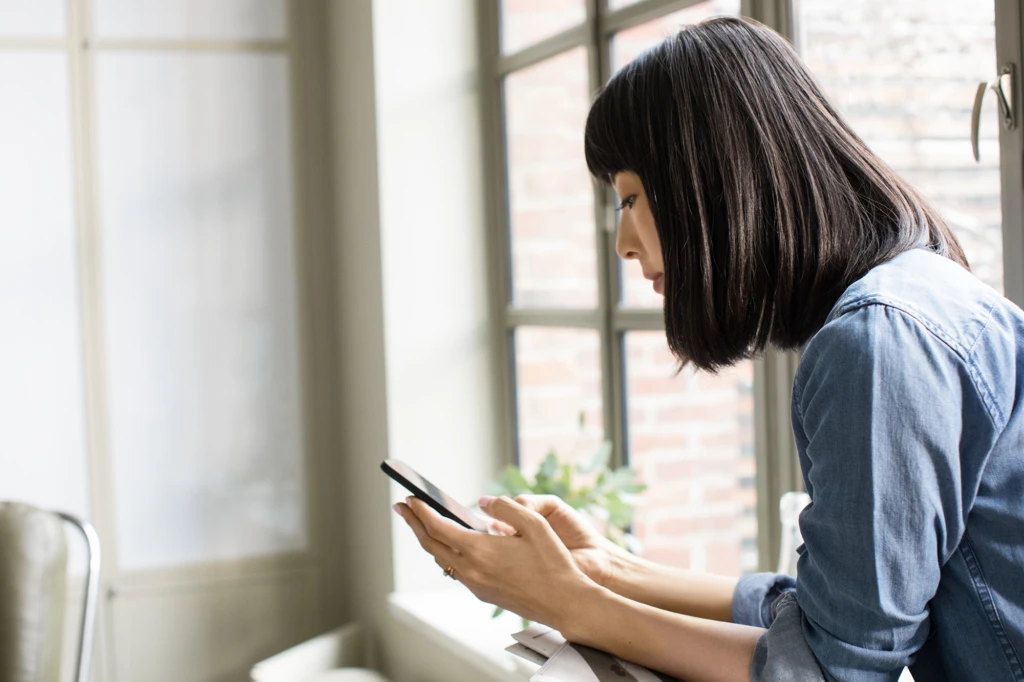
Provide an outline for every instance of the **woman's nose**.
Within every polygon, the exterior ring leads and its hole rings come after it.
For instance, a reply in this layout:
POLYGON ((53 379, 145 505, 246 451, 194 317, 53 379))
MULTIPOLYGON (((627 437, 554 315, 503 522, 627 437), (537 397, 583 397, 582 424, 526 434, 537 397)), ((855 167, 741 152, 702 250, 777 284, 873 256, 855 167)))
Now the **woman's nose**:
POLYGON ((635 232, 630 226, 628 219, 620 219, 616 239, 616 251, 620 258, 627 260, 633 260, 638 259, 640 255, 638 242, 635 232))

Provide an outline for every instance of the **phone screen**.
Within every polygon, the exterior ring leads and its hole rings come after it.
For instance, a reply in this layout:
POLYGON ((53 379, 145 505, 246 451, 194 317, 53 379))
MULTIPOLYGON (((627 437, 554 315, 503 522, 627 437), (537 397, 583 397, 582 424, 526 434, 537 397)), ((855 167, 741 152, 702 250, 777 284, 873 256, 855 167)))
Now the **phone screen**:
POLYGON ((381 463, 381 469, 389 476, 431 507, 440 514, 470 529, 482 532, 489 532, 488 524, 478 515, 472 512, 415 471, 410 466, 399 460, 389 459, 381 463))

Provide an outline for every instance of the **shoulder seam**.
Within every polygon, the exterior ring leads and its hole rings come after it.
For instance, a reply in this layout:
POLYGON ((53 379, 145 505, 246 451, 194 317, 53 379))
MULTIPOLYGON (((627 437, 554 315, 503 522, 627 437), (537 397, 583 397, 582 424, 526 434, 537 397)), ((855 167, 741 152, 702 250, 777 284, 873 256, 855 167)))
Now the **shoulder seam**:
POLYGON ((875 305, 895 310, 918 323, 933 336, 947 346, 965 366, 994 426, 999 430, 1005 421, 1004 416, 995 401, 992 391, 970 356, 987 329, 994 315, 995 304, 988 305, 982 326, 970 346, 966 349, 942 329, 925 318, 914 309, 882 296, 875 295, 859 299, 838 310, 832 320, 836 320, 850 312, 862 308, 875 305))

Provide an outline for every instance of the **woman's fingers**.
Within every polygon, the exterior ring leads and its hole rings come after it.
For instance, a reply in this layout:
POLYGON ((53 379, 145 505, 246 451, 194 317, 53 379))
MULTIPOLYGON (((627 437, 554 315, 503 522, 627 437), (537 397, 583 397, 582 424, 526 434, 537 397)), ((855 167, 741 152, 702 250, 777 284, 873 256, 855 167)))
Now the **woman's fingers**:
POLYGON ((516 530, 507 524, 492 518, 488 522, 492 531, 501 536, 512 536, 516 535, 516 530))
POLYGON ((423 522, 411 507, 404 503, 395 504, 395 509, 412 529, 423 549, 435 557, 436 561, 446 569, 460 563, 462 557, 459 552, 431 535, 423 522))
POLYGON ((481 498, 481 508, 494 519, 514 529, 518 535, 524 535, 531 534, 543 529, 547 525, 542 516, 521 504, 506 497, 498 497, 493 499, 481 498))
POLYGON ((538 513, 542 516, 547 517, 556 512, 562 510, 563 507, 568 508, 569 506, 564 500, 554 495, 519 495, 514 498, 514 501, 538 513))
POLYGON ((502 607, 536 621, 549 623, 569 609, 579 600, 578 590, 587 580, 574 563, 572 557, 543 516, 508 498, 496 498, 483 505, 496 524, 515 531, 512 537, 503 537, 466 529, 441 516, 423 502, 415 499, 396 506, 415 533, 424 549, 434 556, 436 562, 444 570, 453 569, 453 575, 479 599, 502 607))
POLYGON ((439 514, 421 500, 410 496, 405 502, 419 519, 430 536, 460 553, 466 553, 467 547, 478 546, 481 541, 481 536, 487 537, 486 533, 468 529, 461 525, 439 514))

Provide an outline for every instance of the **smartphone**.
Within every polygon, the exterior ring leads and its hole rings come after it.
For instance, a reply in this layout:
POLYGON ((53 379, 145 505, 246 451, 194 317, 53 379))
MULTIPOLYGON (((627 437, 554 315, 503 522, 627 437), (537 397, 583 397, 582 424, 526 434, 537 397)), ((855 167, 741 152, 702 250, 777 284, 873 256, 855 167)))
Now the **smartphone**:
POLYGON ((469 529, 489 533, 490 529, 486 521, 478 515, 472 512, 430 482, 405 463, 394 459, 390 459, 381 462, 381 470, 443 516, 452 520, 469 529))

